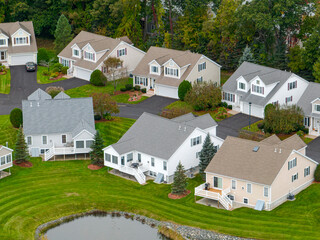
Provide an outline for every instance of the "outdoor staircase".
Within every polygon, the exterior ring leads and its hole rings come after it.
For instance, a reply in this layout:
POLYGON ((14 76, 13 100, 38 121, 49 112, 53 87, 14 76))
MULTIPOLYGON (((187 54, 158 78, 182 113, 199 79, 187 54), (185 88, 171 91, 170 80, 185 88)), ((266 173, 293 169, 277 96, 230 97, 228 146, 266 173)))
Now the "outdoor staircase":
POLYGON ((53 157, 54 155, 54 147, 53 146, 47 150, 44 154, 44 160, 47 161, 53 157))
POLYGON ((118 170, 124 173, 131 175, 135 177, 139 184, 145 184, 146 182, 146 177, 139 167, 137 168, 130 167, 126 166, 121 166, 118 170))

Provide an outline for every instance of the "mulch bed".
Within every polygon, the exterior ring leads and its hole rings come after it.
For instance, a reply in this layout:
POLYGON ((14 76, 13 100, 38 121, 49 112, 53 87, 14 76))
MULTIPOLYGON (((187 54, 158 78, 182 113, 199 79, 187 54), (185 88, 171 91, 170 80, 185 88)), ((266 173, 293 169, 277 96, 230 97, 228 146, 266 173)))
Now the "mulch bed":
POLYGON ((33 166, 33 164, 31 162, 27 161, 25 161, 21 163, 17 163, 16 161, 17 160, 13 161, 13 164, 17 166, 19 166, 25 168, 29 168, 33 166))
POLYGON ((168 197, 171 199, 180 199, 185 197, 190 194, 190 192, 192 191, 188 190, 183 194, 182 195, 178 195, 170 193, 169 192, 168 197))
POLYGON ((142 95, 142 92, 138 91, 118 91, 114 92, 114 95, 127 94, 129 94, 130 97, 129 97, 128 101, 131 102, 137 101, 141 99, 142 95))
POLYGON ((7 71, 2 71, 4 72, 0 72, 0 75, 6 75, 7 73, 7 71))
POLYGON ((95 164, 90 164, 89 166, 88 164, 88 169, 93 170, 98 170, 102 168, 104 166, 93 165, 95 164))
POLYGON ((64 75, 65 74, 61 73, 56 77, 48 80, 52 81, 57 80, 63 77, 64 75))

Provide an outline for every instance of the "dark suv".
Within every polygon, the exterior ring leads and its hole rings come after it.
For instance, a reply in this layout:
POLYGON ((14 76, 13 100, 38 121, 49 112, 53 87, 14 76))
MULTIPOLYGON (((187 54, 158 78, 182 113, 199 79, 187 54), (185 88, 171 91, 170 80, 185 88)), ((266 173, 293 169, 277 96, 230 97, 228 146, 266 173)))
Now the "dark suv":
POLYGON ((29 72, 37 70, 36 69, 36 64, 33 62, 27 62, 26 65, 26 70, 29 72))

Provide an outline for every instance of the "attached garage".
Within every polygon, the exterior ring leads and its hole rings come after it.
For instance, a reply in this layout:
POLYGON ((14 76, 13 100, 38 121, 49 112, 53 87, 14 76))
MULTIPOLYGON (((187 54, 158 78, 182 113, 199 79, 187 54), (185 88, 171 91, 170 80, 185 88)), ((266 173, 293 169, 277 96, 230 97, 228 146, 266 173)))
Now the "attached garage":
POLYGON ((176 87, 167 86, 161 85, 157 85, 156 83, 155 88, 155 94, 161 96, 171 98, 177 99, 179 98, 178 95, 178 88, 176 87))
POLYGON ((91 70, 87 70, 85 69, 79 68, 75 66, 74 69, 74 71, 73 76, 77 78, 85 80, 90 81, 90 77, 92 72, 91 70))
MULTIPOLYGON (((251 104, 251 116, 259 117, 260 118, 264 118, 264 108, 263 106, 259 106, 257 105, 251 104)), ((244 106, 243 107, 242 112, 245 114, 249 115, 249 104, 245 102, 241 104, 244 106)))
POLYGON ((25 54, 14 54, 10 55, 10 60, 9 65, 13 66, 20 65, 24 65, 28 62, 35 62, 36 64, 37 60, 36 58, 37 54, 35 53, 27 53, 25 54))

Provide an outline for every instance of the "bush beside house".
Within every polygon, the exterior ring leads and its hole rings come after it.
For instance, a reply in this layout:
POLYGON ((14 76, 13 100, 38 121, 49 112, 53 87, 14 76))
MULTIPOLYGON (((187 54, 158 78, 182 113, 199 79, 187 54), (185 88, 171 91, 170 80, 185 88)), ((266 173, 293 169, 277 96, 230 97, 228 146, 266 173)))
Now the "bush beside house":
POLYGON ((192 86, 190 82, 186 80, 185 80, 181 82, 178 89, 178 96, 181 101, 184 101, 184 99, 186 95, 190 90, 191 88, 192 90, 192 86))
POLYGON ((105 86, 107 82, 107 78, 106 77, 101 71, 97 69, 98 70, 93 71, 90 77, 90 83, 95 86, 105 86))
POLYGON ((13 127, 18 128, 22 125, 23 121, 23 119, 22 110, 18 108, 14 108, 10 113, 10 121, 13 126, 13 127))

